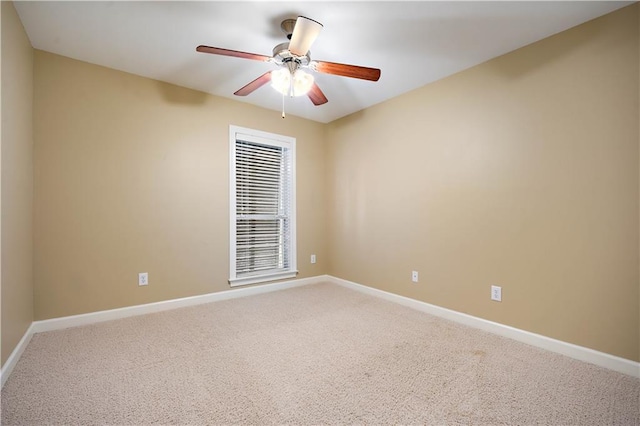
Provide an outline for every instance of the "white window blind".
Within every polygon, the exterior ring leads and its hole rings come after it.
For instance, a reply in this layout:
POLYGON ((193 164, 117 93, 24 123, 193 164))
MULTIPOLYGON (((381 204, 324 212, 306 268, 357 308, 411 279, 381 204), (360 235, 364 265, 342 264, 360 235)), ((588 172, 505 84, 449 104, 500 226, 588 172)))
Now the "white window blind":
POLYGON ((295 139, 232 126, 230 139, 232 156, 231 179, 231 269, 230 284, 239 285, 295 276, 296 272, 295 258, 295 188, 294 171, 295 139))

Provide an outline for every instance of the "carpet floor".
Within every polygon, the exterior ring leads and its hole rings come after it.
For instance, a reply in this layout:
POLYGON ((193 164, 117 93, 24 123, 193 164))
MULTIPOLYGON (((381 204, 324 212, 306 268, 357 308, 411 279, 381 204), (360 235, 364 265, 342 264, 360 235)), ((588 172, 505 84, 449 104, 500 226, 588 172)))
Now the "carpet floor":
POLYGON ((640 425, 640 383, 638 379, 445 320, 332 284, 325 283, 34 335, 2 391, 1 425, 182 424, 315 424, 622 425, 640 425))

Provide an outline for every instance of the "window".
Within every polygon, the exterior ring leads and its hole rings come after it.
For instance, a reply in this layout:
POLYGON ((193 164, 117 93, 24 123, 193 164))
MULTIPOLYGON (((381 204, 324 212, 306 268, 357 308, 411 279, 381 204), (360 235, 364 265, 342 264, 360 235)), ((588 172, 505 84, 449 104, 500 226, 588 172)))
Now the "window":
POLYGON ((242 285, 296 276, 295 176, 295 138, 282 136, 230 125, 230 286, 242 285))

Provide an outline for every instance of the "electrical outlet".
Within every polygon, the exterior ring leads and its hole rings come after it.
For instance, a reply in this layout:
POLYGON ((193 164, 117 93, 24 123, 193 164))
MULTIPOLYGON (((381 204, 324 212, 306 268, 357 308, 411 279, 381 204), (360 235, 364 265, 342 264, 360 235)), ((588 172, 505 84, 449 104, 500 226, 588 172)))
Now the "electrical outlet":
POLYGON ((139 286, 145 286, 149 284, 148 279, 148 273, 146 272, 142 273, 139 273, 138 276, 138 282, 139 286))
POLYGON ((418 271, 412 271, 412 281, 417 283, 418 281, 418 271))
POLYGON ((501 302, 501 287, 499 286, 492 285, 491 288, 491 300, 501 302))
POLYGON ((316 255, 314 254, 313 253, 310 257, 310 262, 311 264, 315 264, 316 262, 316 255))

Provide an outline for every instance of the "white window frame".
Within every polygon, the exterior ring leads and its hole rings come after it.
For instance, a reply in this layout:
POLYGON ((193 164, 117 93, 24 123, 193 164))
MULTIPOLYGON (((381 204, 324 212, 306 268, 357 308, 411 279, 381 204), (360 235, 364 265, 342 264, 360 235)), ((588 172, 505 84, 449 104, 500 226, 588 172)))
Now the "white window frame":
POLYGON ((265 132, 233 125, 229 126, 229 148, 230 172, 229 176, 230 190, 229 196, 230 204, 230 248, 229 257, 230 273, 229 283, 231 287, 253 284, 270 281, 295 277, 297 273, 296 236, 296 138, 265 132), (275 273, 259 273, 250 276, 238 277, 236 267, 236 223, 237 219, 236 202, 236 144, 237 140, 287 148, 290 154, 291 185, 290 192, 289 238, 289 268, 275 273))

